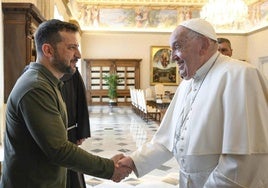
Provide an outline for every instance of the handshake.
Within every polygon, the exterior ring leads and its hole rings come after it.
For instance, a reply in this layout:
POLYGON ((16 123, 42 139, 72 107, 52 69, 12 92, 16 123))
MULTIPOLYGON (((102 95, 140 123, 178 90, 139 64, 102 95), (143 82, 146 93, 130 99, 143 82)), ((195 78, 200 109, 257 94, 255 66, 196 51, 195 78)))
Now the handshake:
POLYGON ((111 158, 111 160, 113 160, 115 168, 114 167, 114 172, 112 177, 110 178, 115 182, 119 182, 125 178, 128 177, 131 172, 135 169, 135 165, 133 161, 130 157, 125 156, 122 154, 118 154, 111 158))

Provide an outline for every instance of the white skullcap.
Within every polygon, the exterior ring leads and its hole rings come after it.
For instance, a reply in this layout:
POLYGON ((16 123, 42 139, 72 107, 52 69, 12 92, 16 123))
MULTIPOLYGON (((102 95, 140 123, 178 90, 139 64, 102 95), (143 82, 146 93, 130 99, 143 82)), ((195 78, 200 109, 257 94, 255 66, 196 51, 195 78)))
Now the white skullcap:
POLYGON ((217 41, 217 36, 215 31, 213 27, 210 23, 203 19, 198 18, 194 18, 183 22, 178 25, 180 25, 185 27, 191 30, 201 34, 213 40, 217 41))

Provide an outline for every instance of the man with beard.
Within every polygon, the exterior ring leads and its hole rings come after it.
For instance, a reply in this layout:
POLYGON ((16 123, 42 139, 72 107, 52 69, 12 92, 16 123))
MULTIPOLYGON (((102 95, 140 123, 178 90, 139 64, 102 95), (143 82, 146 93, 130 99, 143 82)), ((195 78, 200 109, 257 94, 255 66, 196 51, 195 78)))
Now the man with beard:
POLYGON ((67 134, 67 116, 66 107, 61 95, 61 90, 63 83, 60 79, 65 73, 71 73, 71 63, 76 62, 81 56, 78 47, 78 27, 73 24, 53 19, 40 24, 35 34, 35 42, 37 50, 37 59, 35 63, 31 63, 28 69, 21 76, 17 81, 7 101, 6 116, 6 126, 4 142, 4 152, 3 173, 0 186, 2 188, 20 188, 24 187, 39 188, 43 187, 50 188, 66 188, 66 168, 102 178, 111 179, 118 182, 132 171, 126 167, 119 167, 116 162, 124 156, 121 154, 115 156, 110 159, 90 154, 76 145, 68 141, 67 134))
MULTIPOLYGON (((81 145, 86 138, 90 137, 90 129, 88 109, 87 101, 86 96, 86 92, 83 80, 77 67, 76 66, 76 60, 71 62, 72 72, 64 75, 61 79, 64 83, 62 91, 63 98, 66 104, 67 111, 68 117, 68 129, 67 127, 68 135, 68 140, 77 145, 81 145)), ((78 172, 68 169, 67 172, 67 183, 66 188, 86 188, 84 177, 82 173, 78 172)))
POLYGON ((177 62, 183 80, 180 84, 162 121, 158 130, 150 142, 146 143, 131 155, 119 161, 119 165, 131 167, 139 178, 169 160, 174 156, 180 165, 179 188, 261 188, 268 187, 268 115, 268 84, 263 74, 253 65, 223 55, 218 51, 217 36, 211 24, 203 19, 195 18, 181 23, 172 33, 170 39, 170 44, 172 51, 172 60, 177 62))

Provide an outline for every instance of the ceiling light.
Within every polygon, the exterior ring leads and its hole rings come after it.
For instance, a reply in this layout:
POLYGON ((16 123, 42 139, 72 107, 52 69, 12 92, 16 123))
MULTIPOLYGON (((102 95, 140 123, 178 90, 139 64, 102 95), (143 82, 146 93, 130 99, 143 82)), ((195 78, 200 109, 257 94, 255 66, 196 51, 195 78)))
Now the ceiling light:
POLYGON ((248 15, 248 8, 246 4, 243 0, 209 0, 207 4, 204 5, 200 13, 200 17, 207 20, 208 21, 215 25, 223 25, 236 23, 243 22, 247 19, 248 15))

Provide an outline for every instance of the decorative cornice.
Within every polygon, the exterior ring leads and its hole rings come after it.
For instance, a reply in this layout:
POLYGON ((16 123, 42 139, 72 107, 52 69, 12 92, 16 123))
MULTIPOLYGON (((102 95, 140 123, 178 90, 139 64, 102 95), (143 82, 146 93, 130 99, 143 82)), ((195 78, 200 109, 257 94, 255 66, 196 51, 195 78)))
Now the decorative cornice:
MULTIPOLYGON (((128 5, 143 6, 145 5, 150 6, 167 6, 171 7, 182 6, 202 6, 207 3, 208 0, 64 0, 62 1, 68 2, 75 1, 76 3, 80 3, 93 5, 106 6, 130 6, 128 5)), ((257 2, 263 1, 265 0, 245 0, 246 4, 249 5, 253 4, 257 2)))
MULTIPOLYGON (((72 18, 77 20, 80 24, 82 31, 121 31, 132 32, 130 31, 139 32, 170 32, 179 23, 190 18, 198 17, 202 8, 209 0, 61 0, 66 3, 66 5, 72 14, 72 18)), ((260 26, 262 27, 266 26, 268 22, 263 20, 265 15, 261 15, 261 9, 264 9, 268 0, 244 0, 248 6, 248 21, 242 23, 238 22, 217 26, 215 26, 217 31, 223 33, 237 33, 247 33, 251 30, 260 26)))
POLYGON ((208 1, 206 0, 76 0, 76 2, 81 3, 85 3, 103 5, 147 5, 156 6, 160 6, 165 5, 163 6, 170 5, 174 5, 172 6, 181 5, 202 5, 208 1))

